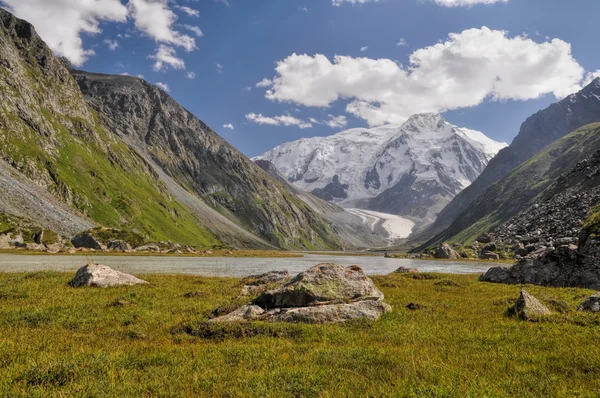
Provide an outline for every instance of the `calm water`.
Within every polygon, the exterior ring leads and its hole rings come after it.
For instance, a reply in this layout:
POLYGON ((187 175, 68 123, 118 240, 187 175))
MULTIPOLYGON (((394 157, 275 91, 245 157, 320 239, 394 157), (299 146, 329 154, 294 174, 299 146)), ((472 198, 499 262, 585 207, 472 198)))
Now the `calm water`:
MULTIPOLYGON (((392 272, 401 266, 415 268, 422 272, 438 272, 459 274, 482 273, 496 264, 489 262, 476 263, 472 262, 448 262, 401 259, 388 259, 381 257, 317 255, 306 255, 302 258, 221 258, 175 257, 158 257, 90 256, 92 261, 105 264, 121 271, 134 274, 149 274, 153 273, 170 274, 190 274, 208 276, 242 277, 274 270, 288 270, 292 275, 300 272, 319 263, 330 262, 346 265, 359 265, 370 275, 382 275, 392 272)), ((0 272, 17 272, 47 270, 64 271, 74 271, 85 264, 88 258, 84 256, 24 255, 0 254, 0 272)))

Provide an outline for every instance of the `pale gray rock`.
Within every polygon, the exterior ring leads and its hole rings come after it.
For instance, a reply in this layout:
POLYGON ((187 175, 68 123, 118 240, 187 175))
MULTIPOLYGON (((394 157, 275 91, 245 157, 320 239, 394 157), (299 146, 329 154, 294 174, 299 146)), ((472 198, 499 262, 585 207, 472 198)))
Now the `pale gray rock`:
POLYGON ((600 292, 597 292, 584 300, 578 308, 578 311, 593 312, 600 312, 600 292))
POLYGON ((113 269, 105 265, 97 264, 88 264, 78 270, 74 278, 69 284, 72 287, 109 287, 127 285, 146 284, 147 282, 136 277, 113 269))
POLYGON ((458 258, 457 253, 453 250, 451 246, 446 243, 441 243, 437 250, 435 254, 435 258, 440 259, 456 259, 458 258))
POLYGON ((409 268, 401 266, 402 267, 400 267, 393 272, 395 273, 418 273, 418 269, 414 268, 409 268))
POLYGON ((139 251, 156 252, 160 252, 161 250, 159 246, 155 244, 150 244, 146 245, 140 246, 135 249, 135 251, 139 251))
POLYGON ((7 249, 11 248, 10 241, 10 236, 7 234, 4 234, 0 235, 0 249, 7 249))
POLYGON ((209 322, 214 323, 218 323, 239 322, 257 320, 263 318, 266 313, 264 309, 256 305, 246 305, 241 307, 226 315, 211 319, 209 322))
POLYGON ((391 312, 391 307, 387 304, 379 300, 365 300, 346 304, 335 304, 307 307, 295 308, 282 310, 279 314, 274 315, 270 320, 278 322, 311 323, 311 324, 330 323, 338 323, 356 319, 365 319, 374 321, 380 318, 384 313, 391 312))
POLYGON ((517 316, 523 319, 531 321, 536 321, 544 317, 551 315, 551 311, 537 300, 537 299, 526 291, 527 290, 522 289, 519 297, 516 301, 514 305, 511 310, 517 316))
POLYGON ((299 274, 288 283, 279 289, 265 292, 253 302, 264 308, 299 307, 364 300, 380 300, 384 297, 382 292, 376 287, 371 279, 366 276, 361 268, 357 266, 344 267, 336 264, 324 263, 313 267, 299 274))
POLYGON ((116 240, 108 242, 107 247, 108 250, 119 251, 131 251, 131 245, 127 242, 123 240, 116 240))

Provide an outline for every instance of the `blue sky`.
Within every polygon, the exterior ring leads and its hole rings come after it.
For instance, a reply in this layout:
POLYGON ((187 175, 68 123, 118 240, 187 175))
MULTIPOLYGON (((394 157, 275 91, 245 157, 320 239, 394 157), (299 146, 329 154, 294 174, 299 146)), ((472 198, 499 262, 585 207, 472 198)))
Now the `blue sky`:
MULTIPOLYGON (((347 128, 403 121, 408 113, 449 108, 444 114, 449 121, 460 126, 480 130, 495 140, 511 142, 525 118, 567 94, 600 69, 600 55, 597 51, 597 16, 600 12, 600 2, 593 0, 511 0, 479 5, 450 7, 427 0, 383 0, 361 4, 333 4, 331 0, 179 0, 160 3, 178 17, 167 26, 172 32, 154 31, 152 19, 145 25, 134 17, 131 4, 127 16, 114 0, 102 0, 107 8, 102 10, 79 9, 80 16, 94 18, 91 28, 75 19, 52 21, 63 17, 50 11, 38 16, 40 7, 64 7, 65 0, 7 0, 0 2, 34 24, 44 39, 53 42, 53 49, 77 60, 81 69, 98 72, 142 75, 151 83, 165 83, 173 97, 248 156, 258 155, 281 143, 304 137, 332 134, 347 128), (42 27, 45 18, 55 26, 79 24, 65 34, 77 35, 83 41, 68 49, 52 29, 42 27), (160 46, 170 47, 176 59, 186 66, 164 64, 156 71, 156 59, 150 58, 160 46), (418 85, 403 75, 412 66, 409 56, 422 49, 421 81, 418 85), (508 87, 479 92, 478 86, 494 85, 489 74, 498 74, 508 87), (426 49, 437 43, 452 43, 453 54, 426 49), (334 67, 331 73, 325 74, 336 55, 345 57, 344 66, 334 67), (271 87, 255 87, 264 78, 281 78, 271 87), (492 33, 482 32, 481 27, 508 33, 494 35, 497 41, 487 46, 492 33), (440 89, 423 86, 422 82, 439 80, 440 89), (488 71, 500 56, 503 69, 488 71), (275 72, 278 61, 284 61, 286 72, 275 72), (202 32, 202 38, 184 26, 197 26, 202 32), (185 40, 193 39, 195 47, 186 52, 185 40), (470 40, 460 32, 476 29, 470 40), (107 40, 119 43, 116 49, 110 49, 107 40), (289 58, 294 53, 307 56, 293 60, 289 58), (479 59, 477 54, 489 51, 486 59, 479 59), (352 112, 347 105, 354 102, 358 105, 352 112), (446 70, 441 74, 435 67, 439 64, 446 70), (387 77, 377 76, 379 66, 387 77), (449 39, 449 33, 460 34, 456 39, 449 39), (563 44, 571 44, 571 52, 565 49, 563 44), (265 97, 267 89, 272 91, 270 99, 265 97), (468 66, 469 57, 478 58, 468 66), (555 37, 562 42, 550 44, 555 37)), ((151 3, 160 0, 136 0, 151 3)))

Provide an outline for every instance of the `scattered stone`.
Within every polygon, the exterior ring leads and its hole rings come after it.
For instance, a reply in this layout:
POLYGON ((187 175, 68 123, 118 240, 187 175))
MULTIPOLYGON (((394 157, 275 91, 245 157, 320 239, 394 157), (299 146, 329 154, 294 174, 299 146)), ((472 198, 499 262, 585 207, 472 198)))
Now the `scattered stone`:
POLYGON ((414 268, 409 268, 401 266, 393 272, 396 273, 410 273, 415 274, 413 273, 418 273, 418 269, 414 268))
POLYGON ((214 323, 235 322, 248 321, 255 320, 259 320, 266 312, 264 309, 256 305, 246 305, 239 308, 228 314, 210 320, 208 321, 214 323))
POLYGON ((435 258, 440 259, 457 259, 457 254, 451 247, 451 246, 446 243, 441 243, 435 254, 435 258))
POLYGON ((107 248, 108 250, 119 251, 128 252, 126 251, 131 251, 131 245, 127 242, 123 240, 114 240, 109 242, 108 241, 107 248))
POLYGON ((105 265, 95 264, 88 264, 78 270, 74 278, 69 284, 72 287, 82 287, 86 286, 95 287, 108 287, 126 285, 146 284, 147 282, 128 274, 117 271, 105 265))
POLYGON ((514 305, 509 311, 522 319, 530 321, 537 321, 546 316, 551 315, 551 311, 537 300, 534 296, 530 295, 526 290, 522 289, 519 297, 516 301, 514 305))
POLYGON ((495 252, 497 249, 497 244, 494 242, 490 242, 483 247, 482 252, 495 252))
POLYGON ((486 232, 482 234, 476 239, 477 242, 486 244, 492 242, 493 238, 489 233, 486 232))
POLYGON ((324 263, 311 268, 299 274, 288 283, 278 290, 267 291, 257 298, 253 303, 264 308, 298 307, 364 300, 383 300, 383 293, 376 287, 371 279, 366 276, 361 268, 357 266, 345 267, 336 264, 324 263))
POLYGON ((135 249, 135 251, 142 252, 160 252, 161 250, 159 246, 155 244, 148 244, 146 245, 140 246, 135 249))
POLYGON ((492 260, 499 260, 500 256, 496 253, 490 252, 482 252, 480 256, 481 259, 492 260))
POLYGON ((1 236, 0 234, 0 249, 7 249, 11 248, 10 241, 10 235, 6 234, 2 234, 1 236))
POLYGON ((578 308, 578 311, 593 312, 600 312, 600 292, 597 292, 584 300, 578 308))
POLYGON ((410 310, 418 310, 423 308, 425 307, 419 304, 415 303, 413 303, 412 302, 407 305, 404 307, 410 310))

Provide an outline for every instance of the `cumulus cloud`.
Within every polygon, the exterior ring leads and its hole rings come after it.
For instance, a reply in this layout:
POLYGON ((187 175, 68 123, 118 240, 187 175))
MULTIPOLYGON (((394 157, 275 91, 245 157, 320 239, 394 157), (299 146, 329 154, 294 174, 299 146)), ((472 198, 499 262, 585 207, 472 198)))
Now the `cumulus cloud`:
POLYGON ((265 79, 263 87, 269 87, 265 96, 272 101, 289 102, 305 106, 328 107, 340 99, 351 99, 345 111, 365 120, 372 126, 387 123, 401 123, 414 113, 443 111, 475 106, 487 98, 495 100, 524 100, 533 99, 549 93, 561 98, 579 89, 584 77, 584 70, 572 56, 570 44, 558 39, 540 43, 522 36, 509 37, 506 32, 493 30, 483 27, 449 35, 446 41, 415 51, 410 55, 408 67, 404 67, 389 59, 356 58, 347 56, 336 56, 331 62, 326 56, 319 54, 313 56, 293 54, 278 63, 275 78, 265 79))
POLYGON ((233 130, 235 129, 233 125, 230 122, 229 124, 225 124, 224 123, 223 128, 233 130))
POLYGON ((404 38, 400 38, 400 40, 395 44, 398 46, 405 46, 407 43, 405 39, 404 38))
POLYGON ((220 74, 224 73, 223 72, 224 67, 219 63, 216 63, 217 71, 220 74))
POLYGON ((185 69, 185 63, 182 59, 177 57, 176 50, 172 47, 165 45, 161 44, 158 48, 155 54, 148 57, 155 60, 153 67, 154 71, 160 71, 169 66, 175 69, 185 69))
POLYGON ((274 83, 269 79, 265 78, 256 84, 256 87, 260 88, 269 87, 274 83))
POLYGON ((194 72, 187 72, 185 75, 186 78, 192 80, 190 79, 195 79, 196 75, 194 72))
POLYGON ((258 124, 262 124, 276 126, 297 126, 303 129, 309 128, 313 127, 311 123, 302 120, 292 116, 286 115, 270 117, 263 116, 262 114, 250 113, 245 116, 247 120, 258 124))
POLYGON ((166 92, 169 92, 169 88, 168 84, 160 82, 155 83, 155 85, 166 92))
POLYGON ((340 128, 347 126, 347 120, 346 116, 341 115, 339 116, 335 116, 330 114, 328 115, 329 119, 329 120, 324 122, 326 125, 333 129, 340 128))
POLYGON ((362 52, 363 52, 367 51, 369 47, 367 46, 363 46, 365 47, 361 47, 360 50, 362 52))
POLYGON ((362 4, 372 2, 377 2, 380 0, 332 0, 332 4, 335 6, 340 6, 345 3, 352 4, 362 4))
POLYGON ((137 29, 144 34, 158 42, 183 47, 186 51, 190 51, 196 48, 195 39, 190 36, 181 33, 174 30, 173 26, 177 19, 176 14, 168 7, 167 0, 129 0, 128 7, 137 29))
POLYGON ((473 6, 479 4, 484 4, 489 5, 497 3, 507 3, 509 0, 433 0, 437 4, 446 7, 459 7, 464 6, 468 7, 473 6))
POLYGON ((126 22, 127 16, 127 8, 118 0, 74 1, 42 0, 0 0, 0 4, 5 6, 17 16, 30 22, 35 26, 36 30, 53 51, 58 55, 67 57, 76 66, 81 66, 94 51, 89 49, 84 49, 81 34, 101 34, 100 23, 105 21, 116 22, 126 22))

